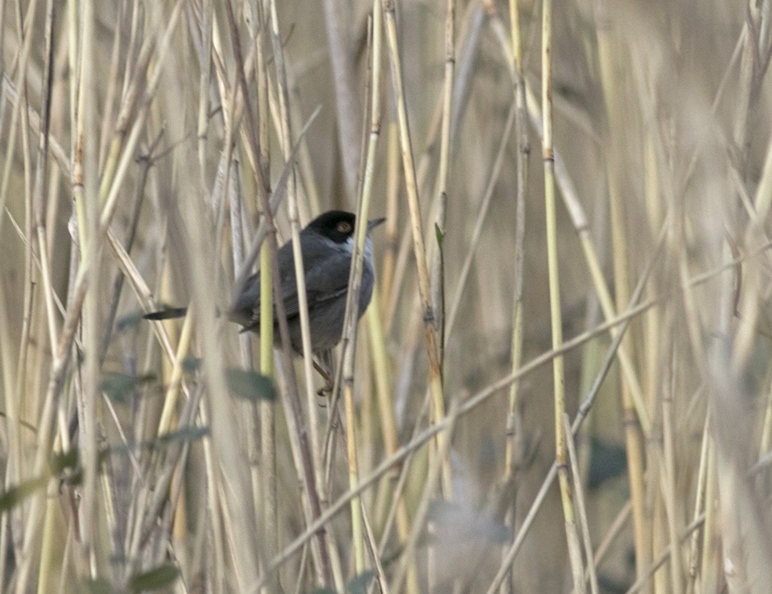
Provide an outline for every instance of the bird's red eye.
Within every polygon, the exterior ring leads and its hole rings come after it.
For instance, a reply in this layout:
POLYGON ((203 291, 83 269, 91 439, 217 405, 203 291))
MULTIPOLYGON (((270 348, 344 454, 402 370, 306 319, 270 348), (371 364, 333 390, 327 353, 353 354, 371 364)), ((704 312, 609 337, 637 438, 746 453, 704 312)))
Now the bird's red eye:
POLYGON ((338 232, 346 234, 350 233, 352 231, 352 227, 350 223, 345 221, 342 221, 337 224, 336 228, 338 232))

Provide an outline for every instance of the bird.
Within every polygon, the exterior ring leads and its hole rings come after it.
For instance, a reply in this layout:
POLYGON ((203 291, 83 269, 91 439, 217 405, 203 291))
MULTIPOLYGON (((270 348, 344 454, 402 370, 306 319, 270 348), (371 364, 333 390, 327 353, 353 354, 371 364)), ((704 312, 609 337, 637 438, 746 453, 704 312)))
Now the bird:
MULTIPOLYGON (((305 280, 312 354, 322 357, 338 344, 342 338, 350 270, 355 241, 354 233, 356 217, 353 213, 339 210, 330 210, 313 219, 299 234, 305 280)), ((282 297, 292 351, 303 356, 299 298, 293 254, 293 243, 291 239, 280 248, 277 255, 282 297)), ((246 280, 227 317, 242 326, 242 331, 260 332, 260 271, 246 280)), ((384 222, 385 218, 368 220, 357 319, 361 318, 371 301, 375 279, 371 231, 384 222)), ((273 319, 275 343, 280 345, 277 312, 274 304, 273 319)))

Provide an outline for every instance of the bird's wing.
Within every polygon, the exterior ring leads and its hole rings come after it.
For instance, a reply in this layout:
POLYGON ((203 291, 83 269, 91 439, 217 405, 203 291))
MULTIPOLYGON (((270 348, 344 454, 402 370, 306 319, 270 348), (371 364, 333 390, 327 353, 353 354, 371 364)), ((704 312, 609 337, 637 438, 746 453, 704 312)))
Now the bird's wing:
MULTIPOLYGON (((308 311, 312 312, 330 300, 345 294, 348 285, 350 264, 350 255, 342 250, 335 250, 332 254, 327 253, 325 257, 320 257, 316 254, 303 253, 308 311)), ((244 330, 253 330, 259 327, 260 319, 260 272, 247 280, 229 315, 229 319, 244 326, 244 330)), ((286 318, 290 319, 299 315, 299 303, 295 271, 293 262, 292 245, 291 240, 278 251, 279 269, 283 272, 281 277, 282 295, 286 318)), ((274 307, 274 320, 277 315, 274 307)))
MULTIPOLYGON (((330 300, 345 294, 348 285, 350 264, 350 256, 341 250, 337 250, 323 258, 308 258, 304 255, 305 278, 308 309, 310 313, 330 300)), ((282 278, 282 288, 284 305, 287 319, 299 315, 299 301, 294 271, 291 280, 282 278)))
MULTIPOLYGON (((261 275, 260 271, 248 278, 240 294, 237 298, 228 316, 231 321, 238 323, 244 327, 242 331, 249 331, 259 328, 260 320, 261 300, 260 296, 261 288, 261 275)), ((278 259, 279 270, 283 271, 281 279, 283 296, 285 300, 291 292, 289 288, 296 286, 294 267, 292 263, 292 242, 290 241, 280 248, 277 255, 278 259)), ((274 320, 276 316, 274 303, 274 320)), ((292 289, 296 292, 296 288, 292 289)))

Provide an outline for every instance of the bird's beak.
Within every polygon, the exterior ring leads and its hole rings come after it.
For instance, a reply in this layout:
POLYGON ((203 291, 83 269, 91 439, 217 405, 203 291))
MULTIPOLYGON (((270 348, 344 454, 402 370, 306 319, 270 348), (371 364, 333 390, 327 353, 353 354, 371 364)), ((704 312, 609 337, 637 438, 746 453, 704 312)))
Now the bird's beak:
POLYGON ((367 232, 369 233, 373 229, 381 224, 386 221, 386 217, 383 217, 374 219, 368 221, 367 228, 367 232))

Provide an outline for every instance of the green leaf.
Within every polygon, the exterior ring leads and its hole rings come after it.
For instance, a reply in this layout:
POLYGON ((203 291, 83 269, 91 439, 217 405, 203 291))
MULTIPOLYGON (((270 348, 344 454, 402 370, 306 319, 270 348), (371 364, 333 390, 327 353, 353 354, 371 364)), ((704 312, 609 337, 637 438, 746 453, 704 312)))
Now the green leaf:
POLYGON ((145 383, 153 381, 156 377, 152 374, 148 374, 140 376, 136 376, 115 372, 110 372, 105 374, 100 386, 101 390, 108 394, 109 397, 119 402, 126 402, 129 396, 133 393, 136 388, 145 383))
POLYGON ((435 223, 435 234, 438 247, 442 248, 443 242, 446 234, 442 231, 437 223, 435 223))
POLYGON ((275 389, 272 380, 268 377, 253 371, 233 368, 226 370, 226 378, 230 391, 235 395, 253 401, 260 399, 275 400, 275 389))
POLYGON ((210 432, 208 427, 201 427, 189 426, 172 432, 164 434, 148 443, 153 447, 160 446, 162 447, 174 442, 194 441, 207 436, 210 432))
POLYGON ((76 487, 82 485, 83 481, 83 469, 79 469, 74 472, 68 476, 61 479, 60 484, 65 484, 70 487, 76 487))
POLYGON ((209 435, 210 431, 209 427, 193 427, 189 426, 160 436, 154 439, 132 444, 120 443, 110 446, 100 451, 100 463, 108 456, 112 454, 125 454, 130 451, 141 449, 155 449, 165 447, 172 443, 176 442, 193 441, 201 439, 209 435))
POLYGON ((130 591, 135 592, 158 590, 171 585, 177 578, 179 574, 179 570, 176 566, 167 563, 143 573, 134 575, 130 579, 128 584, 130 591))
POLYGON ((10 488, 0 496, 0 512, 8 510, 21 503, 36 491, 45 487, 50 476, 46 475, 26 480, 10 488))
POLYGON ((91 594, 111 594, 113 590, 112 589, 110 582, 102 578, 91 580, 87 580, 85 583, 85 591, 91 594))
POLYGON ((182 363, 182 368, 185 373, 189 374, 194 373, 198 371, 201 365, 201 359, 194 357, 186 357, 182 363))
POLYGON ((67 469, 73 469, 77 467, 79 458, 78 448, 76 447, 66 452, 56 454, 50 459, 49 466, 50 470, 53 475, 58 475, 67 469))
POLYGON ((587 487, 590 491, 598 488, 606 482, 624 474, 627 470, 627 457, 625 448, 618 444, 605 440, 593 438, 590 443, 590 464, 588 472, 587 487))
POLYGON ((142 315, 140 311, 133 311, 123 316, 117 320, 116 325, 119 332, 122 332, 128 329, 132 329, 137 327, 142 318, 142 315))
POLYGON ((349 594, 367 594, 367 589, 370 583, 376 574, 374 570, 368 570, 354 578, 347 584, 346 589, 349 594))

